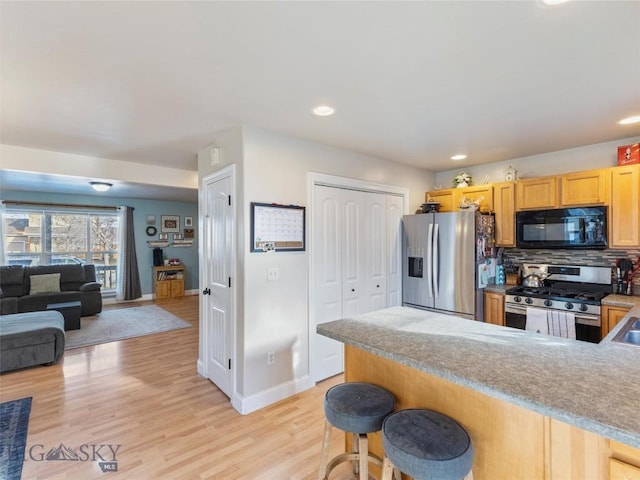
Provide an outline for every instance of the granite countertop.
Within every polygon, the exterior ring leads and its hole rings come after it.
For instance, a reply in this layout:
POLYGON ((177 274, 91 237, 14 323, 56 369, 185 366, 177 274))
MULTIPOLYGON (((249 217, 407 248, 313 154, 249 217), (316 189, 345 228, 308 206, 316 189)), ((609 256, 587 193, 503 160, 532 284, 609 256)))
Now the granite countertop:
MULTIPOLYGON (((459 317, 407 307, 394 307, 350 318, 321 324, 316 328, 320 334, 522 407, 640 449, 640 388, 638 372, 640 368, 640 347, 610 341, 625 320, 599 345, 532 333, 526 331, 463 319, 459 317)), ((640 305, 632 309, 627 316, 640 316, 640 305)))
POLYGON ((617 306, 631 308, 640 307, 640 296, 632 296, 616 294, 609 294, 600 302, 604 305, 617 306))

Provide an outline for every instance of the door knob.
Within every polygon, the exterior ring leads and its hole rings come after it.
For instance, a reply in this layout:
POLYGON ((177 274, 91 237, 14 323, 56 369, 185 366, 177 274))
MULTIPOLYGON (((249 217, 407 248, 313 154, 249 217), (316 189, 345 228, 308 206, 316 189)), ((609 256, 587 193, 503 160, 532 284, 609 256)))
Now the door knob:
POLYGON ((205 288, 202 293, 205 295, 209 295, 211 294, 211 290, 209 288, 205 288))

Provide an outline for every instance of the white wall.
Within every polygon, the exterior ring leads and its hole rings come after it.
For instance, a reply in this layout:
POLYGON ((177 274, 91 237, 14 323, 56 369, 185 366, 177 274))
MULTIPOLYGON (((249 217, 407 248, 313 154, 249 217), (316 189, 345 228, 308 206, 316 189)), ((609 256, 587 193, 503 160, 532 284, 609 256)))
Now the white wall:
POLYGON ((472 175, 474 185, 482 184, 485 176, 489 177, 488 183, 504 181, 504 170, 512 165, 517 171, 517 178, 528 178, 616 166, 617 162, 617 146, 631 144, 640 142, 640 137, 631 137, 631 138, 585 146, 559 151, 518 158, 505 161, 471 167, 462 167, 436 173, 435 185, 445 188, 452 188, 452 178, 460 171, 464 171, 472 175))
MULTIPOLYGON (((410 192, 410 213, 416 210, 424 200, 424 194, 434 183, 434 173, 386 160, 366 156, 319 144, 274 133, 251 127, 242 127, 242 147, 220 144, 225 139, 235 137, 230 133, 215 139, 224 160, 218 168, 238 160, 238 155, 242 154, 242 194, 238 230, 242 257, 238 262, 242 278, 239 297, 244 311, 238 317, 243 335, 239 351, 242 356, 243 371, 237 373, 237 390, 251 410, 294 393, 296 387, 309 382, 308 347, 308 272, 309 252, 249 253, 250 202, 293 204, 308 206, 307 189, 307 172, 316 172, 408 188, 410 192), (267 270, 271 267, 279 268, 279 281, 267 281, 267 270), (267 351, 276 351, 276 365, 267 366, 267 351), (230 147, 236 154, 225 152, 230 147)), ((200 176, 211 170, 208 160, 208 151, 203 151, 199 157, 202 164, 200 176)), ((307 240, 309 237, 309 222, 307 222, 307 240)))

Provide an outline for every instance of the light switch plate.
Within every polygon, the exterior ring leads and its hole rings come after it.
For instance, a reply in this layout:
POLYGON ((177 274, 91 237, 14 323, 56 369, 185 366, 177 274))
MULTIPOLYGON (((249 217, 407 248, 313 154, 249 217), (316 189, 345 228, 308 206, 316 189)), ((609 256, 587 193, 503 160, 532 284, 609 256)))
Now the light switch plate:
POLYGON ((268 269, 268 280, 271 281, 278 280, 279 278, 279 269, 276 267, 272 267, 268 269))

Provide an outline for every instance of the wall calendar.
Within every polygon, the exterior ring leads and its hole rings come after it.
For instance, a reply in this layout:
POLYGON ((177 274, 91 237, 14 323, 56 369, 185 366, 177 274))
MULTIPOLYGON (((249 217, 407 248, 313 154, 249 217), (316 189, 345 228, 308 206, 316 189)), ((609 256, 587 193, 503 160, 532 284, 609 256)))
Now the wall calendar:
POLYGON ((305 251, 305 207, 294 205, 285 205, 251 202, 251 252, 305 251))

